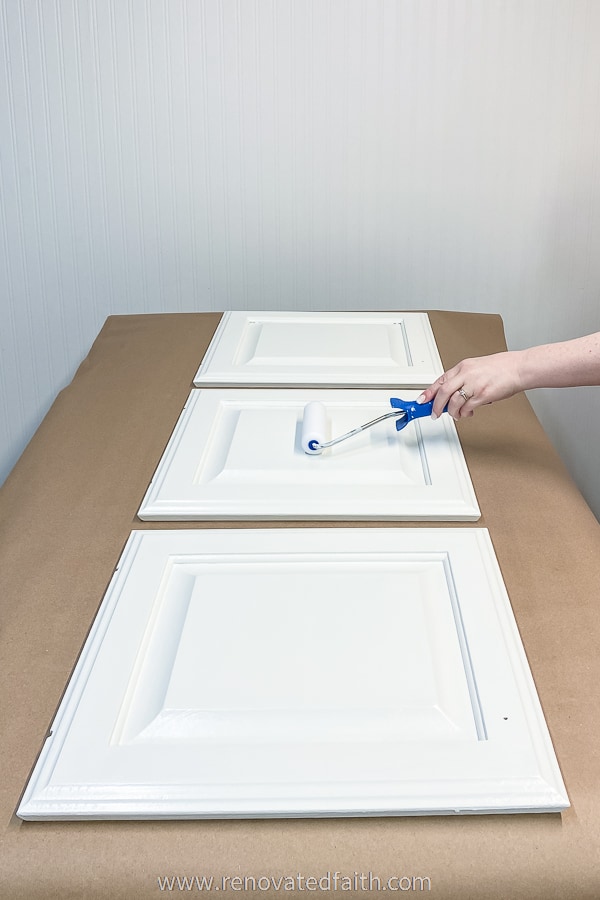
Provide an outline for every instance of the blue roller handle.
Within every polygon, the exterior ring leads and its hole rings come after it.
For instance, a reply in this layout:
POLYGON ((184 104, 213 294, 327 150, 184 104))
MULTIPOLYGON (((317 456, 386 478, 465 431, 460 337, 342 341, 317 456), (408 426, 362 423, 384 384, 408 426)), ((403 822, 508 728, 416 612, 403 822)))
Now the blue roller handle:
MULTIPOLYGON (((429 416, 431 415, 433 407, 433 401, 425 403, 419 404, 414 401, 404 401, 398 398, 390 398, 390 405, 395 409, 401 409, 406 415, 396 420, 396 430, 399 431, 406 427, 409 422, 414 419, 429 416)), ((442 412, 447 412, 447 405, 442 412)))

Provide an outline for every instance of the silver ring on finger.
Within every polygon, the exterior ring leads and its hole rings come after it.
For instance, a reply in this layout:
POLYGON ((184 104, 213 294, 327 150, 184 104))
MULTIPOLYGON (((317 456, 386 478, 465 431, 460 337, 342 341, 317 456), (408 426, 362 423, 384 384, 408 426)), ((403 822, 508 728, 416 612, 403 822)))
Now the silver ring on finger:
POLYGON ((467 401, 470 400, 472 395, 468 395, 464 389, 464 387, 462 387, 456 391, 462 397, 465 402, 469 402, 467 401))

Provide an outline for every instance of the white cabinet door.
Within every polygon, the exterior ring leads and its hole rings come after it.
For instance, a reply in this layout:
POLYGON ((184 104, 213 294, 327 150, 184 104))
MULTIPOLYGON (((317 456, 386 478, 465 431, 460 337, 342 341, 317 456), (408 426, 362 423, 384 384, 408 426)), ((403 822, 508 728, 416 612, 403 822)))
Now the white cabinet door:
POLYGON ((428 386, 443 370, 427 313, 243 312, 225 312, 194 379, 196 386, 261 385, 369 386, 374 385, 407 386, 428 386))
MULTIPOLYGON (((399 433, 392 418, 315 456, 305 454, 300 444, 304 407, 310 399, 324 403, 332 436, 339 435, 390 410, 390 394, 379 391, 256 389, 225 389, 193 390, 152 480, 138 514, 143 520, 260 519, 313 519, 476 520, 480 512, 453 421, 446 414, 436 421, 426 418, 411 422, 399 433)), ((403 399, 415 399, 417 392, 403 391, 403 399)))
POLYGON ((130 537, 41 752, 17 814, 24 819, 241 817, 558 811, 568 806, 568 799, 487 530, 479 529, 288 529, 135 531, 130 537))

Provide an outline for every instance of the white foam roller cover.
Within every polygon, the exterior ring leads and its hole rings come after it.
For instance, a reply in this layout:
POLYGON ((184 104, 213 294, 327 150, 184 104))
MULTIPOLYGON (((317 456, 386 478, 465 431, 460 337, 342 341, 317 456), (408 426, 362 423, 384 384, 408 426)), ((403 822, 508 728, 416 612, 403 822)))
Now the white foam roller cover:
POLYGON ((311 442, 317 441, 321 444, 327 440, 327 412, 323 403, 316 401, 312 401, 305 406, 303 415, 301 445, 305 453, 316 455, 322 451, 318 448, 313 450, 310 446, 311 442))

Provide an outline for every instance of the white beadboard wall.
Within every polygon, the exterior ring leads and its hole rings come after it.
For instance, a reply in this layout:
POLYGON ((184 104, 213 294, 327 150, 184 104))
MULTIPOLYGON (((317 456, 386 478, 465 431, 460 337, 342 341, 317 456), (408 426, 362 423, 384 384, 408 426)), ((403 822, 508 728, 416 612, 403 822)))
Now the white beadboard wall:
MULTIPOLYGON (((0 0, 0 482, 8 473, 56 395, 69 380, 108 314, 237 308, 290 309, 440 308, 502 313, 511 347, 600 330, 600 3, 596 0, 0 0)), ((595 512, 600 516, 600 389, 537 392, 531 400, 595 512)))

